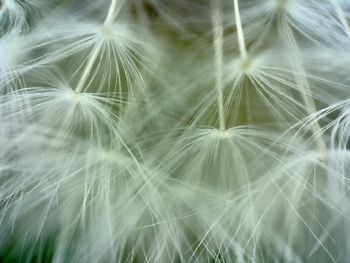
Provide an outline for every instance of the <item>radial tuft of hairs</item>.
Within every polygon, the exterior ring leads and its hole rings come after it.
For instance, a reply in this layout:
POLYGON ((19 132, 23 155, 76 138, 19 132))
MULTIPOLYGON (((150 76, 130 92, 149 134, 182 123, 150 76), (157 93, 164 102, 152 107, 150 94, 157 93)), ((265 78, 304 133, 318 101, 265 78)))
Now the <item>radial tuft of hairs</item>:
POLYGON ((343 0, 180 0, 176 1, 158 0, 0 0, 0 262, 110 262, 127 263, 150 262, 154 263, 265 262, 348 262, 350 258, 350 107, 349 76, 350 4, 343 0))

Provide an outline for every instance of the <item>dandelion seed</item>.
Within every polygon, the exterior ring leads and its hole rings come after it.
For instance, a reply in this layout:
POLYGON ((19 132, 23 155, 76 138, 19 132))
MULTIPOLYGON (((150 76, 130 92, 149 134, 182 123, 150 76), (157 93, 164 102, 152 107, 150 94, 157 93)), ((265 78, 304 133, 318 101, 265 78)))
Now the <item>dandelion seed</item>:
MULTIPOLYGON (((73 71, 72 77, 78 79, 74 89, 78 92, 90 91, 95 92, 111 91, 111 86, 120 93, 125 93, 125 86, 129 89, 131 94, 136 92, 131 89, 138 89, 142 92, 145 92, 145 84, 139 70, 139 66, 143 66, 148 56, 143 53, 150 49, 148 44, 138 37, 137 32, 132 30, 130 26, 120 21, 115 22, 123 2, 117 1, 112 1, 104 22, 100 24, 95 22, 74 20, 56 23, 50 30, 38 31, 38 44, 32 49, 39 50, 46 48, 53 49, 48 54, 36 59, 34 66, 44 65, 68 58, 76 56, 81 62, 73 71)), ((30 64, 24 70, 32 68, 30 64)))

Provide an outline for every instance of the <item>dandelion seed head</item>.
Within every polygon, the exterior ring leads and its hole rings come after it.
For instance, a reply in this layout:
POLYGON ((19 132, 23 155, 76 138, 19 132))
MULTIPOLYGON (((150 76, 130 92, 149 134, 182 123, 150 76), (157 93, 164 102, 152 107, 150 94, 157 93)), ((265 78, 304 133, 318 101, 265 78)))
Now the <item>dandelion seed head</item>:
POLYGON ((91 1, 0 0, 0 258, 9 251, 16 257, 4 261, 91 262, 313 262, 342 262, 350 258, 349 243, 350 158, 349 143, 350 133, 349 86, 348 26, 349 10, 345 0, 215 0, 210 1, 120 0, 91 1), (33 11, 37 9, 43 13, 47 5, 57 7, 45 13, 45 19, 33 11), (46 247, 50 252, 46 261, 46 247))

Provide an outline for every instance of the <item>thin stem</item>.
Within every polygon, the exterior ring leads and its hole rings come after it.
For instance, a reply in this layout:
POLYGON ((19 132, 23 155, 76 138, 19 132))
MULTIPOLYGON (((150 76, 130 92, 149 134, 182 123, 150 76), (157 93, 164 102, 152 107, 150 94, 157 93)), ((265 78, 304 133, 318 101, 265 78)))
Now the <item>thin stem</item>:
POLYGON ((240 54, 242 59, 247 59, 248 57, 248 55, 245 40, 243 31, 242 26, 240 13, 239 8, 238 0, 234 0, 235 17, 236 27, 238 38, 240 54))
POLYGON ((223 29, 222 6, 222 0, 212 0, 212 7, 213 9, 212 14, 213 36, 214 47, 215 65, 216 71, 215 69, 216 81, 215 85, 217 92, 217 99, 219 119, 219 124, 220 130, 225 131, 225 121, 223 101, 223 91, 222 93, 223 87, 223 29))
POLYGON ((108 13, 104 22, 104 25, 111 24, 113 21, 114 20, 116 11, 117 3, 118 0, 111 0, 111 3, 109 8, 108 13))
POLYGON ((93 66, 99 54, 102 44, 101 42, 98 42, 94 47, 91 53, 86 66, 76 87, 75 90, 76 93, 80 93, 83 89, 83 87, 86 81, 87 80, 93 66))
MULTIPOLYGON (((86 67, 85 67, 81 77, 74 91, 77 93, 79 93, 82 91, 86 81, 88 78, 92 68, 93 67, 102 47, 102 45, 101 40, 94 45, 94 46, 92 51, 89 56, 86 67)), ((117 1, 119 0, 111 0, 111 2, 106 18, 104 22, 104 25, 108 25, 112 23, 115 17, 117 6, 117 1)))
MULTIPOLYGON (((282 18, 281 22, 282 26, 283 34, 286 34, 287 39, 287 44, 291 52, 292 64, 295 70, 294 76, 297 86, 301 89, 300 93, 306 108, 307 114, 311 115, 318 111, 313 97, 312 96, 312 92, 308 81, 306 77, 306 72, 303 63, 301 59, 301 55, 299 49, 298 44, 290 27, 288 23, 282 18)), ((314 140, 316 144, 316 147, 321 154, 325 152, 327 147, 322 135, 321 131, 322 131, 321 127, 318 121, 315 121, 312 125, 311 129, 314 134, 314 140)))

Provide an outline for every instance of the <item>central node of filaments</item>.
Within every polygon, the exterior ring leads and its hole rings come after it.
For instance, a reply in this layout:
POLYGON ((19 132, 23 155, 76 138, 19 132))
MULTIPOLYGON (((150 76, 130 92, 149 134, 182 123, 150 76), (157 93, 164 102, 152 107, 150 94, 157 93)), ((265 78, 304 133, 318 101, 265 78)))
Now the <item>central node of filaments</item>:
POLYGON ((80 100, 81 94, 77 92, 73 91, 75 90, 70 89, 69 91, 68 89, 67 95, 68 99, 69 99, 74 102, 78 103, 80 100))
POLYGON ((215 136, 222 139, 226 139, 230 137, 230 134, 228 130, 221 130, 217 129, 213 131, 213 136, 215 136))
POLYGON ((248 58, 245 58, 241 60, 239 66, 240 70, 245 73, 248 73, 252 71, 254 64, 252 59, 248 58))
POLYGON ((111 28, 107 25, 103 25, 102 27, 101 25, 99 32, 102 37, 106 39, 110 39, 113 38, 113 32, 112 28, 111 28))

